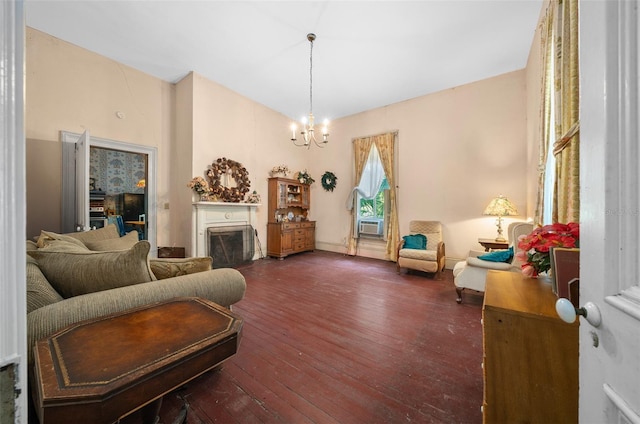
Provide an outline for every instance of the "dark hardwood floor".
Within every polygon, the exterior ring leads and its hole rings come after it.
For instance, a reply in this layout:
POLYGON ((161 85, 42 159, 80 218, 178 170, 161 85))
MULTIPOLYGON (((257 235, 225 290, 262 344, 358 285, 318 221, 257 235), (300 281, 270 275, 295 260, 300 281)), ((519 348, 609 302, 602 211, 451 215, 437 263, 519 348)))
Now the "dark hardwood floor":
MULTIPOLYGON (((205 374, 181 389, 165 396, 160 417, 160 423, 172 424, 183 406, 183 400, 189 404, 187 420, 190 424, 213 423, 481 423, 482 375, 481 294, 465 293, 464 304, 457 304, 451 271, 447 270, 442 281, 435 281, 432 275, 412 272, 397 275, 395 263, 318 251, 290 256, 283 260, 264 259, 239 269, 247 279, 247 296, 232 309, 245 319, 239 352, 218 370, 205 374)), ((134 416, 122 421, 133 422, 134 416)))

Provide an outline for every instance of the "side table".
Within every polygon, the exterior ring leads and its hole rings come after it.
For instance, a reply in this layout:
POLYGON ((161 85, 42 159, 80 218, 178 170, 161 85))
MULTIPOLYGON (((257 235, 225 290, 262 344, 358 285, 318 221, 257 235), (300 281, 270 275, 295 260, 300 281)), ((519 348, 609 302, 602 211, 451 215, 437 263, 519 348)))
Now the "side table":
POLYGON ((501 242, 502 241, 497 241, 494 239, 479 238, 478 243, 482 245, 485 249, 487 252, 491 249, 507 249, 508 247, 508 243, 507 241, 501 242))
POLYGON ((37 415, 41 424, 70 422, 100 424, 111 424, 141 407, 143 423, 156 423, 163 395, 212 369, 236 353, 238 348, 243 320, 226 309, 208 300, 197 298, 174 298, 127 311, 74 324, 38 342, 35 348, 35 369, 32 387, 37 415))

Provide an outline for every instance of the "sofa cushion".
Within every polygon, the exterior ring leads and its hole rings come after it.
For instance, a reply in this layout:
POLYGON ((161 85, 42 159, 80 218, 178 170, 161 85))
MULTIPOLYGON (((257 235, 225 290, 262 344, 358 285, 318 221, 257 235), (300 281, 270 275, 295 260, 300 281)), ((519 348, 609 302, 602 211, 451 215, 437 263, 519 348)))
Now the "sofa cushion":
POLYGON ((59 293, 57 293, 49 283, 41 271, 36 261, 29 256, 27 256, 26 265, 26 272, 27 308, 27 313, 40 308, 63 300, 59 293))
POLYGON ((26 252, 35 259, 44 275, 53 287, 62 297, 67 298, 84 294, 151 281, 155 279, 149 267, 148 256, 150 245, 148 241, 139 241, 131 249, 113 252, 71 251, 58 251, 54 248, 47 248, 26 252))
POLYGON ((422 260, 427 261, 437 261, 437 251, 433 250, 408 249, 407 249, 401 249, 399 252, 399 256, 403 258, 412 259, 422 260))
POLYGON ((79 232, 67 233, 63 235, 75 238, 83 243, 109 239, 116 239, 120 237, 119 232, 115 224, 110 224, 103 227, 95 230, 79 232))
POLYGON ((139 240, 138 231, 134 230, 121 237, 92 241, 88 240, 84 243, 88 249, 94 251, 115 251, 131 249, 139 240))
POLYGON ((151 259, 149 264, 154 275, 158 280, 162 280, 168 278, 210 270, 212 267, 212 257, 196 257, 194 258, 177 258, 151 259))
POLYGON ((38 248, 44 248, 54 241, 62 241, 74 244, 78 246, 87 249, 83 242, 78 239, 77 238, 62 234, 58 234, 53 232, 42 230, 36 244, 38 248))

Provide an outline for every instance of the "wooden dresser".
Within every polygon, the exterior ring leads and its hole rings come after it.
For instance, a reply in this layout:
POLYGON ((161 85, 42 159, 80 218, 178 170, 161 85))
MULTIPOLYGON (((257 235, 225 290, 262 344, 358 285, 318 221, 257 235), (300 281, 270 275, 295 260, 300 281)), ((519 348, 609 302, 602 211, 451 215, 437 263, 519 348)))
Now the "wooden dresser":
POLYGON ((307 220, 310 207, 310 194, 309 185, 301 183, 297 180, 282 178, 270 178, 268 188, 269 192, 268 205, 267 246, 267 255, 281 259, 291 254, 315 250, 315 222, 307 220))
POLYGON ((523 277, 520 273, 490 270, 487 274, 483 311, 483 350, 484 388, 483 419, 484 423, 578 423, 578 323, 568 324, 560 320, 555 311, 556 296, 552 292, 550 283, 543 280, 523 277))

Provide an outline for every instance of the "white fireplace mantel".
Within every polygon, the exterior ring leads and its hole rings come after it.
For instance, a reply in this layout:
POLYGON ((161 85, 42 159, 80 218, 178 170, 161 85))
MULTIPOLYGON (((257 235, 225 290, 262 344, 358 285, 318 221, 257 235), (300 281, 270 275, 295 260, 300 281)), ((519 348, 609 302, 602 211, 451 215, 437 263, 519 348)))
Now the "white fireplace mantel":
POLYGON ((256 209, 262 204, 252 203, 203 202, 193 202, 192 221, 193 219, 192 250, 192 256, 207 256, 206 247, 206 241, 207 229, 211 227, 238 225, 251 225, 255 230, 257 222, 256 209))

